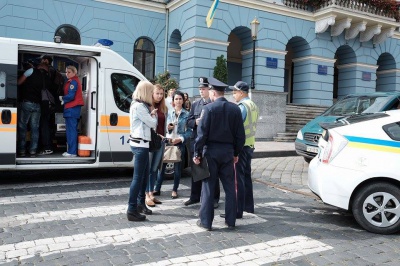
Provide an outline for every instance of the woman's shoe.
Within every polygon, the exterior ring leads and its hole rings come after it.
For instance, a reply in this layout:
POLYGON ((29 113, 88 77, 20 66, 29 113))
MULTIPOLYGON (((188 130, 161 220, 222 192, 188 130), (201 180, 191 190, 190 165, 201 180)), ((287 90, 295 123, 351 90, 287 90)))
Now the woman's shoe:
POLYGON ((133 211, 131 212, 127 212, 127 219, 130 221, 144 221, 146 218, 146 216, 141 214, 137 211, 133 211))
POLYGON ((137 205, 137 210, 140 214, 141 213, 148 215, 151 215, 152 213, 152 211, 151 210, 147 208, 145 204, 141 204, 137 205))
POLYGON ((160 194, 160 191, 153 191, 153 195, 158 196, 160 196, 161 192, 160 194))
POLYGON ((177 193, 178 192, 172 191, 171 199, 172 198, 173 199, 177 199, 179 197, 177 193))
POLYGON ((149 197, 146 197, 146 198, 145 202, 147 206, 151 207, 155 207, 156 206, 154 201, 149 197))
POLYGON ((156 204, 162 204, 162 202, 156 198, 154 197, 151 198, 152 202, 154 202, 156 204))

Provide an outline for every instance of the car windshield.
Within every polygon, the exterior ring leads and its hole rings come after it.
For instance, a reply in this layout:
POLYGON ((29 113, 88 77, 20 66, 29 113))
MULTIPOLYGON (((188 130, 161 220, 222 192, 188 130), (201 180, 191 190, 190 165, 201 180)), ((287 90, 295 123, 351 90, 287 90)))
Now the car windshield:
POLYGON ((349 97, 341 100, 335 104, 330 108, 322 115, 326 116, 347 116, 355 114, 366 113, 371 113, 381 111, 391 98, 390 96, 360 96, 356 97, 349 97))

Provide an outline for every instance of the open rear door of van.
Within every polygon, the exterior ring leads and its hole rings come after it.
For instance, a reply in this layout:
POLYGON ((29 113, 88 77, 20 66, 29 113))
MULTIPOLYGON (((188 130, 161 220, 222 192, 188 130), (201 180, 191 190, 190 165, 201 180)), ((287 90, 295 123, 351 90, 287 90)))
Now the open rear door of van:
POLYGON ((0 150, 0 169, 11 169, 15 168, 16 162, 17 122, 17 91, 18 47, 16 43, 11 43, 6 40, 0 42, 0 113, 1 117, 0 122, 0 137, 1 141, 0 150))

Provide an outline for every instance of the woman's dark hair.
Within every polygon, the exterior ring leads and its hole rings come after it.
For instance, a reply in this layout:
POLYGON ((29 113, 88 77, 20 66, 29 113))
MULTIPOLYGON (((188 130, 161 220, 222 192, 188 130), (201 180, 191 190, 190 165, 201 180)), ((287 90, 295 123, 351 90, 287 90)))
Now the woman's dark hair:
POLYGON ((184 101, 184 93, 180 91, 175 91, 173 95, 172 94, 172 99, 173 101, 176 95, 177 95, 181 96, 184 101))

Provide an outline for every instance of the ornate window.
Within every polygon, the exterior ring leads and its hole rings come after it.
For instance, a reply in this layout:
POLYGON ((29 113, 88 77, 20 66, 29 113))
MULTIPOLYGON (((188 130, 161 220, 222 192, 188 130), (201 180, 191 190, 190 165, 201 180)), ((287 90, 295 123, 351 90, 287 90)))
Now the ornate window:
POLYGON ((80 45, 81 43, 81 39, 79 31, 73 26, 71 25, 62 25, 58 27, 55 33, 55 36, 57 36, 61 37, 61 42, 63 43, 76 44, 80 45))
POLYGON ((137 39, 134 45, 134 57, 133 59, 134 65, 146 78, 150 80, 154 79, 155 65, 155 50, 154 45, 152 41, 146 38, 141 38, 137 39))

